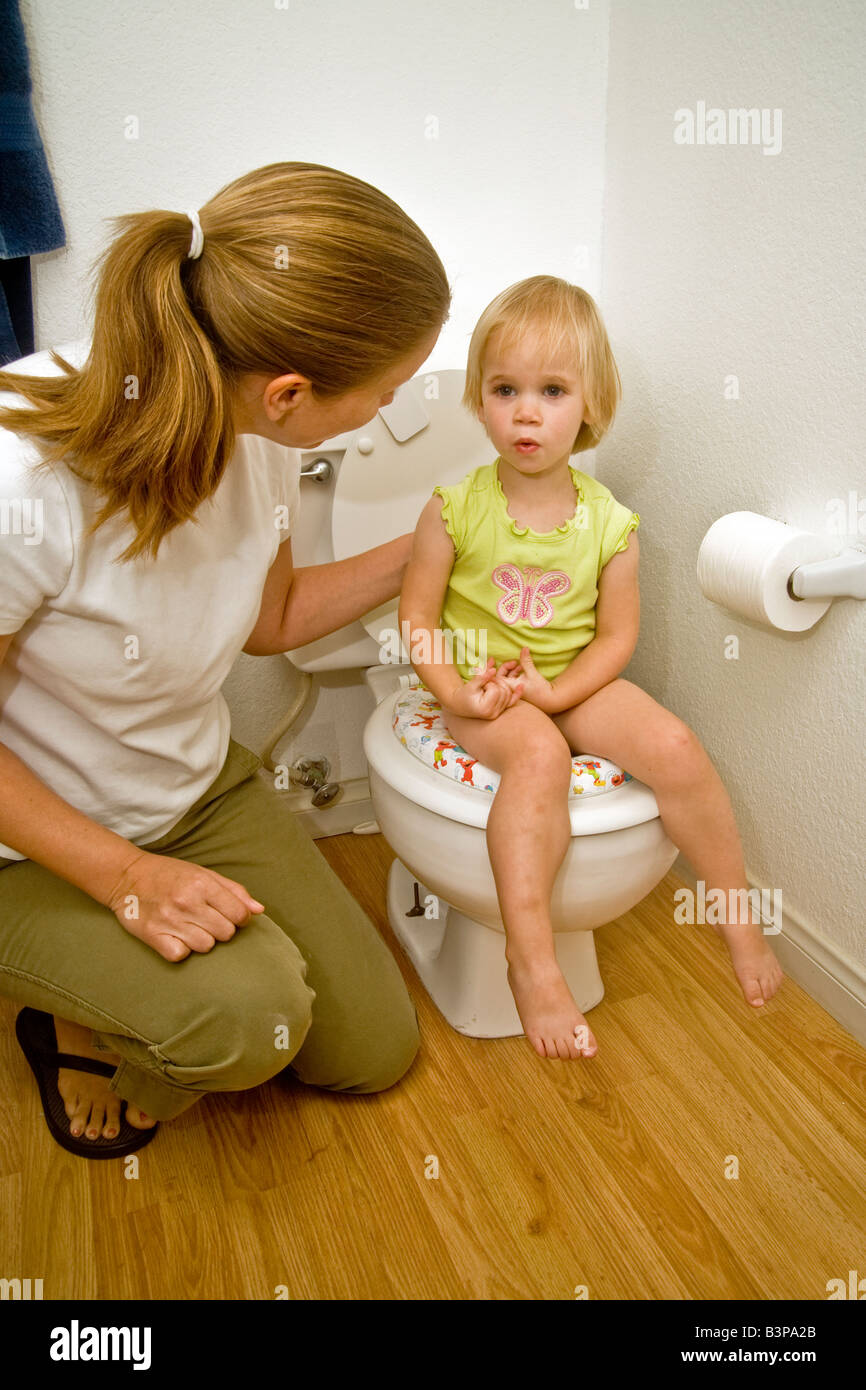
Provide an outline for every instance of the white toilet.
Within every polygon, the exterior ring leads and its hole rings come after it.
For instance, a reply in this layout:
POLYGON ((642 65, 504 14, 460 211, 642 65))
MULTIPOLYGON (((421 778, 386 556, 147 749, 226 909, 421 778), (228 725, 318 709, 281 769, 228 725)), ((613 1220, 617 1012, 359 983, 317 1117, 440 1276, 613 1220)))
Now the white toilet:
MULTIPOLYGON (((449 739, 437 702, 420 685, 409 664, 393 664, 399 649, 396 599, 347 628, 286 655, 303 671, 362 667, 378 704, 363 733, 372 800, 379 827, 396 854, 388 882, 388 912, 392 927, 437 1007, 455 1030, 473 1037, 505 1037, 523 1033, 506 977, 505 940, 485 838, 486 821, 499 779, 449 739)), ((332 477, 302 484, 302 526, 293 552, 298 565, 343 559, 412 530, 435 484, 457 482, 478 465, 492 462, 496 455, 480 424, 460 405, 465 373, 451 370, 420 375, 399 389, 393 402, 354 435, 342 436, 303 456, 304 468, 319 458, 331 461, 332 477)), ((584 1013, 600 1002, 604 991, 591 930, 608 923, 643 899, 665 875, 679 853, 664 831, 653 791, 590 750, 575 757, 569 803, 572 837, 554 887, 552 907, 556 956, 577 1004, 584 1013)))

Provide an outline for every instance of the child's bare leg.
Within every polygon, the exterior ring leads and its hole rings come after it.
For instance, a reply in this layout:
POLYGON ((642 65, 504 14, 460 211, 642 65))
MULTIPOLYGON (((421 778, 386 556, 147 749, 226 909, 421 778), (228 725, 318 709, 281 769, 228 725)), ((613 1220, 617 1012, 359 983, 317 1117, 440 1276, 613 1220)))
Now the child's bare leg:
POLYGON ((555 956, 550 910, 551 889, 571 838, 567 802, 572 758, 566 742, 547 715, 520 701, 493 720, 467 718, 445 711, 446 724, 453 738, 487 766, 500 773, 501 779, 487 822, 487 844, 505 930, 509 983, 527 1039, 541 1056, 568 1059, 594 1055, 598 1046, 564 979, 555 956))
POLYGON ((747 1002, 759 1008, 777 992, 784 975, 759 923, 751 923, 748 907, 740 914, 739 904, 749 902, 741 845, 730 798, 710 758, 691 729, 634 684, 620 677, 574 708, 553 717, 573 748, 589 749, 618 763, 653 790, 665 832, 690 862, 708 890, 722 888, 729 909, 725 924, 710 924, 727 945, 736 977, 747 1002))
POLYGON ((686 785, 666 785, 653 788, 666 832, 692 864, 698 877, 710 888, 721 888, 725 895, 724 923, 709 923, 728 946, 733 969, 747 1002, 759 1008, 777 992, 784 975, 759 923, 752 923, 741 845, 730 800, 718 773, 700 744, 691 748, 689 765, 693 770, 693 779, 686 785))

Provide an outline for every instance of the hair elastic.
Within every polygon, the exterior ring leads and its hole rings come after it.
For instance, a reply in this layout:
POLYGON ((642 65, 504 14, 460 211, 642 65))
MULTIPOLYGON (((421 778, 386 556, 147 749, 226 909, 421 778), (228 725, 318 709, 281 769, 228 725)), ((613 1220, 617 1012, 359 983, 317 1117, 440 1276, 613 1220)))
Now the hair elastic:
POLYGON ((187 258, 196 259, 200 257, 204 246, 204 236, 200 222, 198 213, 194 211, 188 211, 186 214, 192 222, 193 228, 191 243, 187 258))

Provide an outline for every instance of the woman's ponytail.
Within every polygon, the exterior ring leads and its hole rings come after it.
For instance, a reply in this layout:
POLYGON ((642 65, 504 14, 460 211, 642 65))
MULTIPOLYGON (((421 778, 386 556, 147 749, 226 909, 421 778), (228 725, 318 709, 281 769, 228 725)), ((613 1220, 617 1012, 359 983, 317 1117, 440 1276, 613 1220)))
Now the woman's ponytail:
POLYGON ((324 399, 365 385, 418 345, 447 318, 451 294, 443 266, 428 240, 402 209, 373 186, 326 166, 285 162, 256 170, 227 186, 199 210, 205 246, 197 260, 189 256, 194 227, 187 213, 156 210, 113 218, 118 234, 99 261, 91 351, 80 370, 53 354, 64 376, 38 377, 0 372, 0 390, 20 393, 37 408, 0 408, 0 425, 43 441, 41 468, 62 460, 105 498, 90 533, 115 514, 126 511, 137 533, 119 560, 157 553, 162 537, 193 514, 217 488, 234 448, 236 391, 243 373, 282 375, 293 369, 308 377, 324 399))

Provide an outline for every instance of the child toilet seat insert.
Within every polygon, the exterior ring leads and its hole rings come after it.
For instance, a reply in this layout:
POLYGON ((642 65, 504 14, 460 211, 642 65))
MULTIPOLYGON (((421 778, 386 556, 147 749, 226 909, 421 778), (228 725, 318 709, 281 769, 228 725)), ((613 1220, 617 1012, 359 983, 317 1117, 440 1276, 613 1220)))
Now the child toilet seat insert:
MULTIPOLYGON (((447 728, 441 704, 425 687, 419 685, 399 694, 395 702, 392 726, 399 742, 426 765, 442 775, 477 790, 496 792, 500 782, 500 774, 482 764, 453 739, 447 728)), ((632 779, 631 775, 609 760, 586 753, 574 754, 569 797, 604 794, 632 779)))

